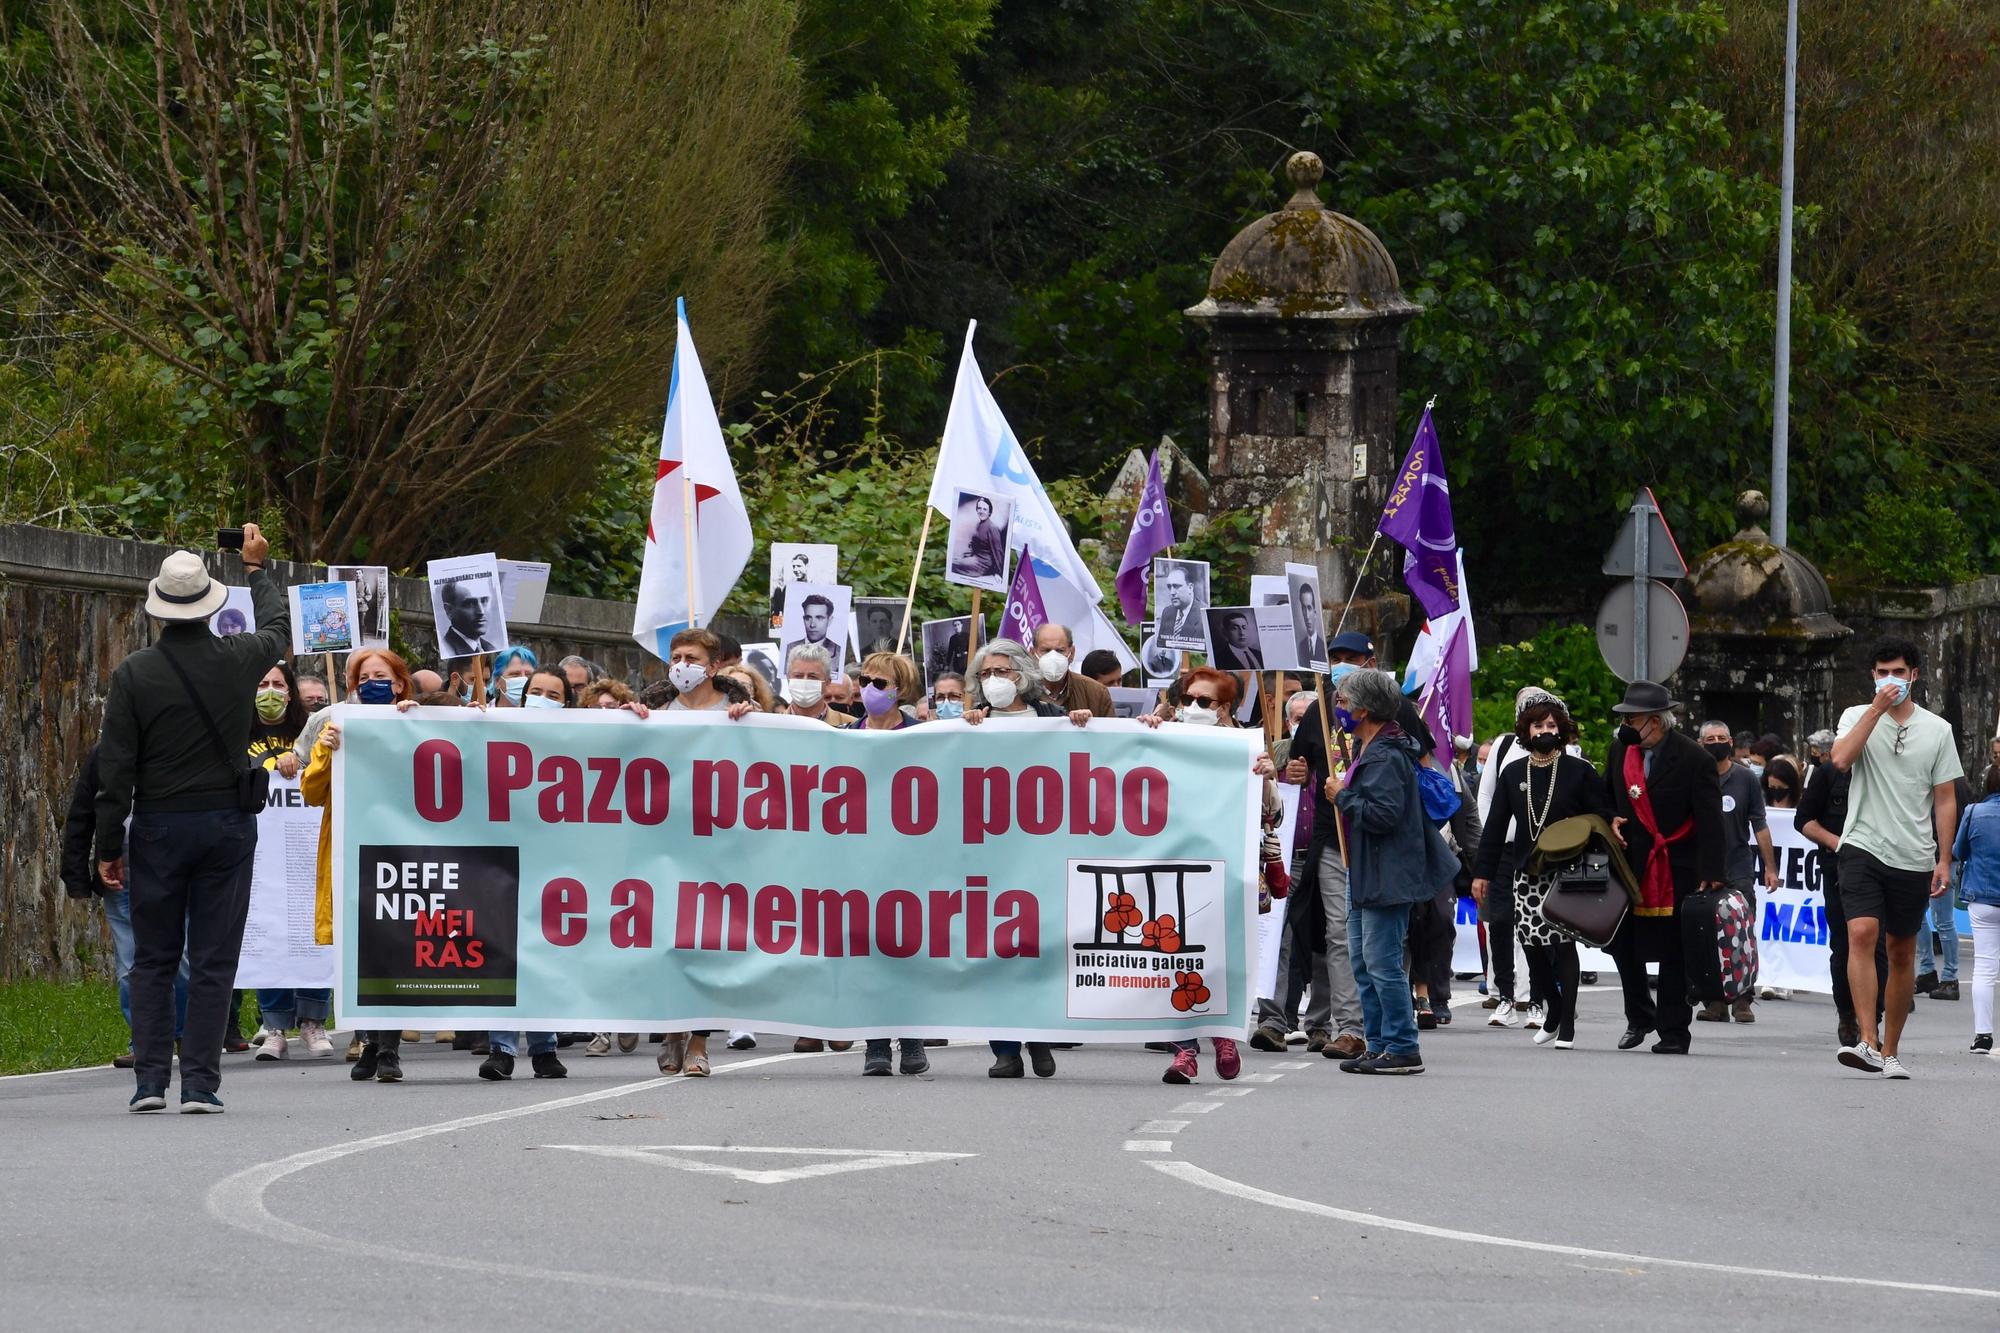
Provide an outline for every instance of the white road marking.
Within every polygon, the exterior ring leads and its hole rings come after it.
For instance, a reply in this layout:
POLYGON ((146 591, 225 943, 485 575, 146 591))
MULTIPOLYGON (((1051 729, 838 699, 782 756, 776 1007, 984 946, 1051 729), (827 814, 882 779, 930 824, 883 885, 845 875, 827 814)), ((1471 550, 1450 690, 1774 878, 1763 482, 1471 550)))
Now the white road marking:
POLYGON ((1300 1070, 1312 1067, 1310 1061, 1298 1061, 1294 1062, 1280 1062, 1273 1064, 1271 1068, 1277 1070, 1300 1070))
POLYGON ((1157 1119, 1143 1122, 1134 1128, 1132 1132, 1142 1134, 1150 1133, 1173 1134, 1184 1130, 1191 1122, 1184 1120, 1161 1120, 1157 1119))
POLYGON ((1208 1096, 1217 1098, 1226 1097, 1241 1097, 1249 1095, 1257 1089, 1252 1088, 1237 1087, 1233 1088, 1222 1088, 1211 1091, 1208 1096))
POLYGON ((1124 1141, 1123 1150, 1129 1152, 1142 1152, 1171 1153, 1173 1146, 1171 1140, 1148 1140, 1131 1139, 1124 1141))
MULTIPOLYGON (((251 1166, 220 1180, 209 1192, 206 1208, 219 1221, 265 1240, 288 1240, 322 1254, 333 1253, 385 1263, 427 1266, 449 1273, 478 1274, 513 1282, 557 1282, 598 1289, 631 1290, 672 1297, 785 1308, 910 1318, 947 1326, 953 1322, 1028 1328, 1061 1328, 1097 1333, 1130 1333, 1131 1326, 974 1310, 937 1308, 666 1281, 619 1272, 592 1272, 542 1267, 516 1261, 488 1261, 461 1254, 431 1253, 319 1231, 278 1217, 268 1210, 263 1197, 271 1185, 304 1170, 374 1149, 642 1092, 692 1086, 687 1079, 657 1078, 335 1144, 251 1166)), ((714 1075, 723 1076, 789 1060, 822 1059, 826 1055, 784 1053, 716 1066, 714 1075)))
POLYGON ((1404 1232, 1424 1237, 1655 1268, 1665 1267, 1729 1275, 1880 1288, 1932 1294, 1957 1295, 2000 1300, 2000 1290, 1995 1290, 1731 1265, 1602 1250, 1457 1230, 1341 1208, 1271 1192, 1223 1177, 1184 1161, 1154 1161, 1145 1165, 1182 1181, 1226 1195, 1272 1207, 1378 1229, 1404 1232))
POLYGON ((1218 1109, 1221 1103, 1212 1101, 1190 1101, 1171 1108, 1171 1114, 1203 1114, 1218 1109))
POLYGON ((1256 1074, 1240 1074, 1237 1081, 1247 1083, 1271 1083, 1281 1079, 1284 1075, 1277 1073, 1260 1073, 1256 1074))
POLYGON ((911 1151, 703 1145, 619 1146, 603 1145, 551 1144, 543 1147, 606 1157, 642 1161, 699 1174, 721 1174, 752 1184, 771 1185, 877 1168, 914 1165, 976 1156, 968 1153, 911 1151), (679 1155, 697 1152, 727 1154, 759 1154, 836 1158, 793 1168, 761 1169, 741 1168, 679 1155))

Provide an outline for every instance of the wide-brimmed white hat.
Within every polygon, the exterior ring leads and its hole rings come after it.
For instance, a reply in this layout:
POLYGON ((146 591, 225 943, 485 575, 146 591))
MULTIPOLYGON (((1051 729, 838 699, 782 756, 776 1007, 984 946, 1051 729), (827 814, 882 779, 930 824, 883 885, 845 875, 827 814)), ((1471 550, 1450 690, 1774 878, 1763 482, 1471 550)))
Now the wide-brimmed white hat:
POLYGON ((229 594, 226 586, 212 579, 200 557, 182 549, 163 559, 158 576, 149 583, 145 612, 158 619, 168 621, 187 621, 204 619, 223 608, 229 594))

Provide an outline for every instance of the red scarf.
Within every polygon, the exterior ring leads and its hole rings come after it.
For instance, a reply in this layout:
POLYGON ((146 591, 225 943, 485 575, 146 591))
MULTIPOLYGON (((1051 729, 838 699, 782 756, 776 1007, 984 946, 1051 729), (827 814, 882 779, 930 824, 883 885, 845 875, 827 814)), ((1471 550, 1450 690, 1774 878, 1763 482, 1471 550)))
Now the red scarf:
POLYGON ((1674 892, 1667 848, 1692 834, 1693 822, 1691 815, 1673 834, 1663 836, 1650 797, 1642 748, 1635 745, 1627 748, 1624 758, 1624 778, 1634 814, 1639 823, 1651 836, 1651 844, 1641 878, 1639 904, 1634 910, 1640 916, 1663 917, 1673 915, 1674 892))

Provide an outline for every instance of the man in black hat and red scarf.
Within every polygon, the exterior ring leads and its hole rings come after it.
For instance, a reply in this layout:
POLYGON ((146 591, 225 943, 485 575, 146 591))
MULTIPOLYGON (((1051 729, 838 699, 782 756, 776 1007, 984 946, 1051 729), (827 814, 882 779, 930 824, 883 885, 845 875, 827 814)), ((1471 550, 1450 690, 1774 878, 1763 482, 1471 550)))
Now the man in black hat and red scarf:
POLYGON ((1607 758, 1606 775, 1615 812, 1614 824, 1641 885, 1640 901, 1615 937, 1610 950, 1619 968, 1627 1021, 1618 1049, 1635 1049, 1655 1029, 1659 1035, 1652 1052, 1683 1055, 1690 1050, 1692 1014, 1677 907, 1682 898, 1701 889, 1723 887, 1725 836, 1717 767, 1696 741, 1675 728, 1674 703, 1664 685, 1635 679, 1614 709, 1622 721, 1607 758), (1659 963, 1658 1002, 1648 991, 1647 962, 1659 963))

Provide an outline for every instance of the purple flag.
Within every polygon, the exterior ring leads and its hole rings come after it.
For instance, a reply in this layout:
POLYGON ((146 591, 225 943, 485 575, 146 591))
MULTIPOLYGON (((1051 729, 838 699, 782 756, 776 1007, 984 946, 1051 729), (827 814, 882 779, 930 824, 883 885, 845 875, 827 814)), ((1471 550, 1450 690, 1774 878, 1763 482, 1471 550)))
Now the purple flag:
POLYGON ((1001 635, 1015 640, 1032 648, 1034 632, 1049 619, 1042 597, 1032 558, 1024 548, 1019 553, 1014 577, 1010 586, 1001 622, 1001 635))
POLYGON ((1138 509, 1134 517, 1115 583, 1119 601, 1129 624, 1138 624, 1145 619, 1148 600, 1147 590, 1152 558, 1174 546, 1175 541, 1159 466, 1159 453, 1156 449, 1149 463, 1148 474, 1138 509))
POLYGON ((1406 460, 1394 483, 1377 530, 1405 547, 1404 580, 1429 617, 1438 619, 1460 606, 1455 532, 1443 457, 1431 413, 1427 406, 1406 460))
POLYGON ((1429 684, 1420 712, 1425 722, 1432 731, 1439 765, 1448 771, 1453 761, 1453 735, 1473 735, 1473 709, 1467 621, 1461 620, 1448 641, 1429 684))

